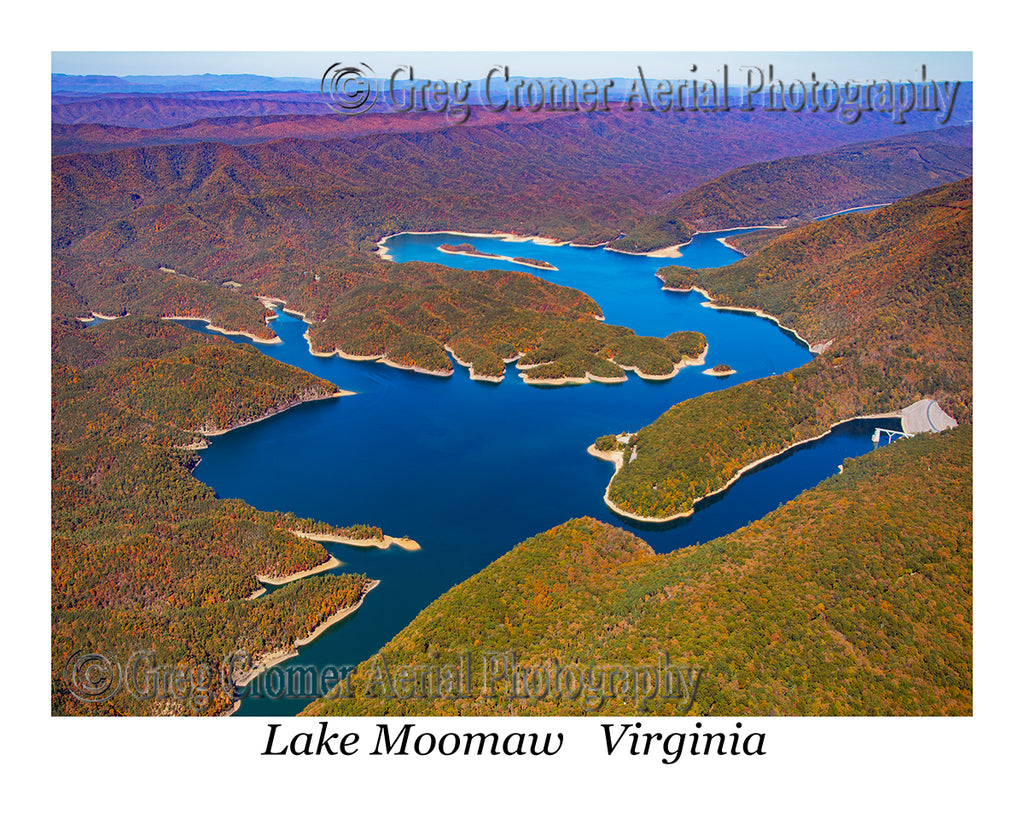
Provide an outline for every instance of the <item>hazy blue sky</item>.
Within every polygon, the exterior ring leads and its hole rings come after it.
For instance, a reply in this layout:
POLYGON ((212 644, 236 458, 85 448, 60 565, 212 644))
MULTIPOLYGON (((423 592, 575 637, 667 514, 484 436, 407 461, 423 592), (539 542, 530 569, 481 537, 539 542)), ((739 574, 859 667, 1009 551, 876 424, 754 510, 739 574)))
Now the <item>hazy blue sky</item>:
POLYGON ((306 77, 319 79, 328 66, 336 62, 365 62, 381 77, 400 65, 412 65, 419 78, 474 79, 484 76, 493 65, 508 65, 513 75, 586 77, 635 76, 638 64, 647 76, 672 77, 690 76, 690 64, 698 65, 697 76, 710 76, 724 64, 737 71, 741 65, 756 65, 767 73, 769 64, 774 65, 776 78, 804 79, 814 71, 819 79, 918 79, 921 65, 926 65, 929 79, 972 80, 972 52, 566 52, 323 52, 52 52, 52 72, 69 74, 146 75, 251 73, 277 77, 306 77))

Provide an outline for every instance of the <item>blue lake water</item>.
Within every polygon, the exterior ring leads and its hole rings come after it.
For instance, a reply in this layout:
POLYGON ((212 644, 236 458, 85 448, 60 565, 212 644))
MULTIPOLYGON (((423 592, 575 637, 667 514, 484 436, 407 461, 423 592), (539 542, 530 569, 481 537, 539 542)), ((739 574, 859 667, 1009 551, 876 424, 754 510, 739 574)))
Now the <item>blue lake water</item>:
MULTIPOLYGON (((836 471, 842 460, 872 450, 871 431, 879 422, 852 422, 744 476, 726 492, 700 504, 692 517, 666 525, 640 525, 612 513, 601 500, 614 467, 587 454, 586 449, 599 435, 639 430, 681 400, 742 381, 788 371, 812 359, 805 346, 765 318, 704 308, 701 294, 663 291, 654 272, 669 263, 705 268, 727 264, 740 257, 717 239, 743 231, 696 235, 681 259, 655 259, 590 248, 562 247, 442 234, 393 236, 386 244, 395 261, 432 261, 465 269, 524 269, 556 283, 579 288, 599 302, 608 323, 626 325, 641 334, 663 336, 676 330, 700 330, 710 341, 705 367, 688 367, 669 381, 647 382, 630 373, 627 383, 555 387, 526 386, 511 365, 502 384, 472 381, 462 366, 448 379, 368 363, 312 356, 303 337, 305 323, 284 313, 273 323, 283 345, 258 345, 261 352, 329 380, 357 395, 311 403, 212 439, 194 474, 224 497, 238 497, 261 509, 287 511, 339 525, 366 523, 380 526, 387 535, 413 537, 423 548, 418 552, 325 545, 344 564, 338 571, 363 572, 382 581, 357 612, 269 673, 283 675, 296 665, 354 665, 371 656, 433 600, 527 538, 577 516, 590 516, 634 531, 661 553, 713 539, 760 517, 836 471), (438 244, 467 242, 486 252, 545 260, 560 269, 541 271, 499 261, 440 253, 438 244), (729 363, 738 373, 723 379, 702 375, 702 368, 729 363)), ((255 695, 259 682, 244 696, 239 715, 290 715, 302 709, 312 697, 282 699, 255 695)), ((181 322, 202 330, 202 322, 181 322)))

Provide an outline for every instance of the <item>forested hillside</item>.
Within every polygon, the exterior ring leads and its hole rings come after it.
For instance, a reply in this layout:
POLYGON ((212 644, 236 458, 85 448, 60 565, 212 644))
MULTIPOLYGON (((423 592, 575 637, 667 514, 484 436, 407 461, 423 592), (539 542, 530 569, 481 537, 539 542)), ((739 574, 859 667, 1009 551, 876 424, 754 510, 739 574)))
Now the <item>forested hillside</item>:
POLYGON ((760 520, 717 540, 660 556, 631 534, 589 519, 574 520, 530 539, 435 601, 374 657, 361 664, 347 688, 353 697, 327 696, 305 709, 307 715, 661 714, 685 714, 689 699, 653 695, 640 709, 628 669, 668 664, 701 670, 690 715, 857 715, 970 714, 972 705, 972 539, 971 500, 971 428, 967 427, 901 441, 846 463, 845 470, 760 520), (512 652, 522 673, 553 678, 559 668, 578 670, 559 688, 542 697, 515 697, 512 670, 487 693, 482 673, 488 652, 506 658, 512 652), (420 679, 428 680, 428 669, 459 668, 464 652, 470 652, 470 686, 447 689, 398 685, 403 668, 417 667, 420 679), (383 669, 391 673, 392 692, 410 691, 387 699, 383 669), (591 668, 595 675, 589 688, 575 682, 591 668), (621 674, 614 682, 606 675, 614 668, 621 674))
POLYGON ((648 217, 610 246, 639 253, 688 240, 692 232, 803 221, 857 207, 891 202, 919 192, 972 174, 972 129, 961 126, 839 147, 825 152, 787 157, 737 168, 676 198, 656 216, 648 217))
POLYGON ((669 287, 704 287, 719 304, 757 308, 776 317, 812 344, 825 346, 824 352, 798 370, 700 396, 676 405, 633 438, 636 458, 617 471, 608 492, 616 506, 630 514, 663 518, 688 513, 695 499, 722 488, 741 468, 798 441, 819 435, 835 422, 858 415, 893 413, 925 396, 935 398, 962 424, 972 418, 972 180, 968 179, 920 194, 868 214, 852 214, 806 225, 781 236, 751 256, 726 267, 698 271, 669 266, 658 273, 669 287))
POLYGON ((52 505, 53 713, 217 713, 230 705, 232 687, 221 685, 199 704, 173 696, 141 700, 125 691, 98 706, 75 699, 62 677, 76 653, 95 652, 126 664, 133 651, 155 651, 156 662, 189 672, 204 665, 217 670, 228 651, 243 651, 252 659, 286 649, 333 614, 359 601, 368 579, 353 575, 308 577, 254 601, 245 599, 262 588, 255 575, 282 577, 322 565, 330 558, 319 543, 293 535, 290 530, 323 531, 355 537, 381 536, 378 528, 361 526, 343 530, 288 515, 261 512, 238 500, 222 500, 189 473, 204 442, 200 430, 213 431, 248 422, 302 401, 327 398, 338 392, 332 384, 267 358, 248 345, 237 345, 153 319, 120 319, 85 328, 78 322, 55 319, 52 330, 52 505))
MULTIPOLYGON (((296 102, 281 105, 282 112, 275 111, 275 106, 263 104, 271 113, 196 117, 201 113, 237 108, 246 113, 245 100, 235 106, 208 110, 204 99, 194 106, 187 100, 180 110, 175 108, 176 99, 164 100, 155 97, 149 111, 141 112, 137 101, 114 97, 83 101, 72 100, 56 109, 55 116, 85 116, 97 119, 73 124, 54 121, 51 129, 53 154, 100 153, 122 148, 214 142, 235 145, 246 145, 287 138, 296 138, 321 141, 330 139, 349 138, 381 133, 414 133, 439 130, 452 126, 447 119, 432 113, 410 113, 402 115, 371 112, 355 117, 337 116, 318 93, 307 105, 296 102), (154 124, 129 127, 113 123, 121 121, 133 123, 148 116, 155 122, 169 122, 166 127, 154 124), (170 124, 178 116, 187 120, 179 124, 170 124)), ((560 112, 492 112, 478 108, 464 127, 476 127, 518 121, 531 122, 568 115, 560 112)))

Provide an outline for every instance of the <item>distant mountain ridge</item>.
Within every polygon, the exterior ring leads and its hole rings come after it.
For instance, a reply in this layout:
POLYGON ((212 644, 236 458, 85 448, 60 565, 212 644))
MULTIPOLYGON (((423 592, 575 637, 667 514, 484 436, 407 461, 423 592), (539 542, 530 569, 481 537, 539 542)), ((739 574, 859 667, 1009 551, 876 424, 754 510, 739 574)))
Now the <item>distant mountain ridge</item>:
POLYGON ((973 173, 972 129, 964 125, 842 146, 823 152, 782 158, 739 167, 697 187, 659 207, 659 214, 647 218, 611 245, 618 249, 645 252, 688 240, 694 232, 760 225, 776 225, 806 221, 853 208, 889 203, 930 188, 955 181, 973 173))
POLYGON ((118 93, 75 96, 54 96, 51 100, 51 121, 56 124, 99 124, 139 128, 167 128, 213 117, 285 115, 300 116, 332 114, 320 93, 294 92, 236 93, 231 92, 134 94, 118 93))
POLYGON ((159 93, 173 91, 177 92, 302 91, 308 92, 319 91, 319 79, 294 77, 274 77, 252 74, 214 74, 208 73, 192 75, 130 75, 124 76, 102 75, 72 75, 56 73, 51 75, 51 94, 159 93))
MULTIPOLYGON (((265 114, 334 114, 321 92, 321 78, 279 78, 251 75, 126 76, 78 76, 51 74, 52 121, 56 123, 98 123, 134 127, 168 127, 208 117, 265 114), (266 107, 258 112, 251 107, 258 97, 266 107), (276 101, 280 108, 270 107, 276 101)), ((525 89, 522 80, 538 81, 544 90, 544 111, 549 114, 555 106, 550 96, 550 88, 568 82, 582 88, 583 79, 565 81, 560 78, 511 78, 491 82, 491 97, 487 97, 485 78, 466 78, 469 88, 449 96, 482 111, 490 101, 498 103, 508 98, 511 88, 525 89)), ((656 105, 652 94, 658 79, 646 78, 646 92, 637 79, 620 77, 593 80, 602 90, 591 98, 606 100, 612 108, 623 108, 627 100, 633 111, 649 110, 646 102, 656 105)), ((948 125, 969 124, 973 116, 973 83, 960 83, 949 121, 939 122, 935 113, 909 111, 905 130, 922 130, 948 125)), ((375 113, 396 113, 389 96, 390 72, 378 76, 378 94, 372 109, 375 113)), ((740 85, 731 81, 728 90, 729 116, 742 115, 740 85)), ((408 100, 411 85, 407 80, 396 78, 402 101, 408 100)), ((877 111, 860 117, 892 120, 891 114, 877 111)), ((754 96, 754 110, 767 110, 766 101, 754 96)), ((535 97, 522 96, 520 103, 525 111, 535 97)), ((725 111, 700 111, 700 116, 723 115, 725 111)), ((715 104, 725 104, 725 93, 715 98, 715 104)), ((799 116, 796 111, 780 112, 784 116, 799 116)), ((837 120, 836 112, 821 114, 837 120)), ((678 109, 663 115, 680 114, 678 109)), ((597 113, 607 113, 598 106, 597 113)))
MULTIPOLYGON (((166 127, 133 127, 87 122, 66 124, 54 122, 51 127, 53 155, 80 153, 100 153, 117 149, 164 145, 184 145, 202 142, 215 142, 233 145, 245 145, 287 138, 323 140, 381 134, 435 131, 450 127, 450 122, 434 113, 420 113, 399 115, 374 111, 358 117, 330 116, 312 112, 322 109, 332 114, 319 96, 307 105, 309 113, 300 114, 274 113, 201 118, 166 127)), ((536 123, 549 118, 571 116, 560 112, 510 114, 477 112, 466 128, 528 121, 536 123)), ((278 109, 303 108, 305 102, 277 100, 267 96, 252 104, 272 112, 278 109)), ((135 103, 124 97, 114 99, 103 98, 112 118, 119 118, 118 110, 125 102, 134 109, 135 103)), ((217 105, 216 101, 206 98, 199 105, 217 105)), ((172 107, 166 114, 172 118, 176 116, 172 107)))

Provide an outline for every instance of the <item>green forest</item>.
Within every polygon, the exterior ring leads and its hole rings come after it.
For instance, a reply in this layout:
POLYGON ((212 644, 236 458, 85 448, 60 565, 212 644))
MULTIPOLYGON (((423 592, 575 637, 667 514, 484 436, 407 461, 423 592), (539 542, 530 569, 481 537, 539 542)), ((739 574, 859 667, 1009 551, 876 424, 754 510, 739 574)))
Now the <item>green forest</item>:
POLYGON ((806 225, 778 236, 753 255, 721 269, 695 270, 669 266, 658 273, 669 286, 707 289, 718 304, 760 308, 809 341, 827 347, 815 359, 790 373, 737 385, 681 402, 635 435, 635 457, 612 478, 609 497, 621 510, 648 517, 669 517, 690 511, 694 500, 722 488, 743 466, 826 431, 833 423, 860 415, 894 413, 927 395, 936 399, 962 424, 972 419, 972 180, 967 179, 905 199, 871 213, 846 215, 806 225))
POLYGON ((322 304, 308 333, 313 351, 320 353, 340 350, 349 355, 386 357, 390 362, 438 373, 450 373, 453 367, 444 350, 450 348, 459 359, 470 364, 477 375, 502 376, 505 362, 518 357, 520 366, 546 365, 529 371, 534 380, 584 376, 587 372, 610 377, 626 377, 619 365, 636 367, 640 374, 666 375, 686 356, 696 357, 706 344, 701 334, 674 334, 667 339, 636 336, 630 329, 600 322, 601 307, 581 292, 544 281, 525 272, 493 270, 471 273, 428 263, 410 262, 397 266, 389 263, 377 278, 348 269, 341 294, 322 304))
POLYGON ((125 318, 85 327, 79 321, 55 318, 52 327, 52 504, 51 557, 53 714, 125 713, 219 713, 231 704, 230 685, 200 702, 167 696, 141 699, 123 693, 101 706, 82 702, 69 693, 62 678, 76 652, 89 651, 125 661, 136 651, 152 651, 159 665, 216 667, 228 652, 243 652, 253 660, 289 647, 339 610, 360 600, 368 578, 352 575, 310 576, 253 601, 246 599, 262 588, 255 575, 281 577, 321 565, 330 557, 319 543, 290 534, 293 529, 353 537, 382 536, 379 527, 339 528, 289 515, 259 511, 238 500, 218 500, 213 491, 190 475, 204 440, 201 432, 232 427, 304 401, 330 397, 338 391, 334 385, 261 355, 258 351, 160 320, 125 318))
POLYGON ((675 715, 687 713, 688 700, 654 695, 640 710, 631 685, 590 678, 604 697, 571 696, 581 686, 565 685, 563 696, 523 697, 506 682, 484 687, 483 664, 488 654, 514 657, 519 666, 530 669, 618 669, 659 666, 660 659, 701 671, 690 715, 964 715, 972 709, 972 519, 970 513, 972 485, 971 427, 966 425, 941 433, 902 440, 846 463, 844 470, 763 518, 725 537, 658 556, 636 536, 591 519, 575 519, 526 541, 432 603, 373 657, 361 664, 346 687, 308 706, 304 715, 675 715), (457 667, 469 651, 469 692, 424 686, 406 696, 381 697, 381 657, 395 680, 402 668, 457 667))

